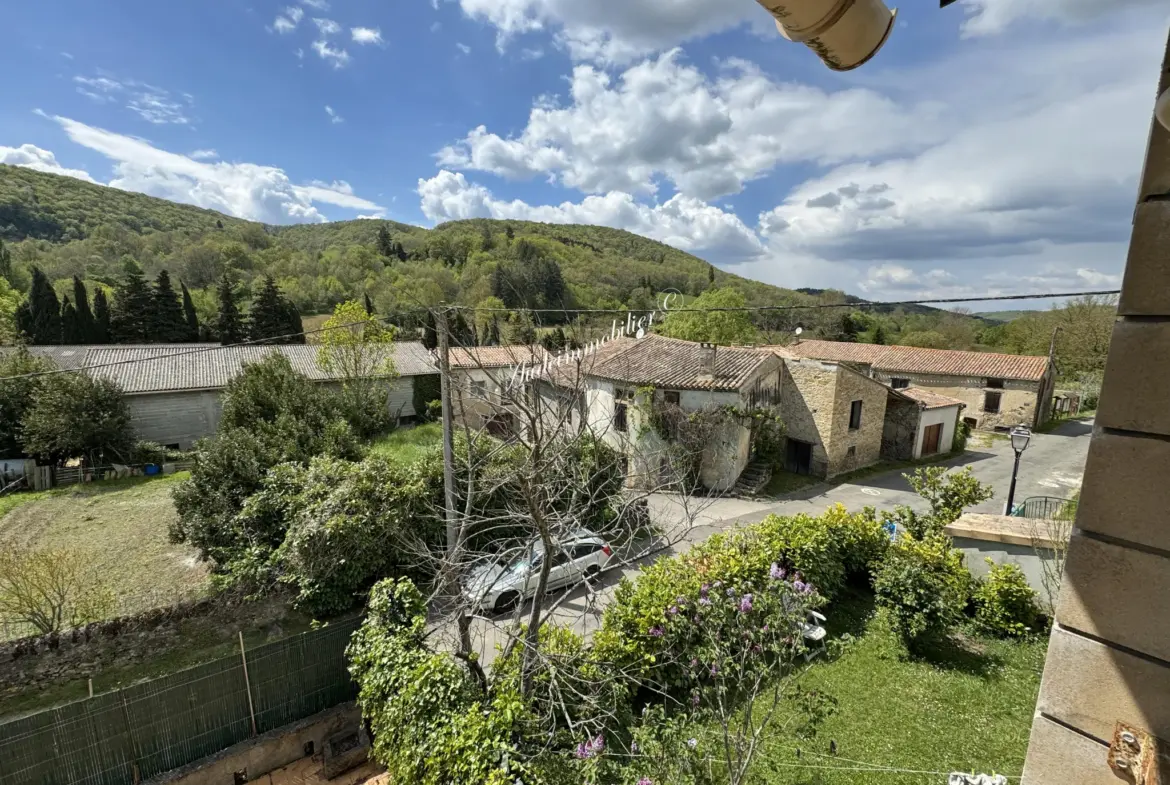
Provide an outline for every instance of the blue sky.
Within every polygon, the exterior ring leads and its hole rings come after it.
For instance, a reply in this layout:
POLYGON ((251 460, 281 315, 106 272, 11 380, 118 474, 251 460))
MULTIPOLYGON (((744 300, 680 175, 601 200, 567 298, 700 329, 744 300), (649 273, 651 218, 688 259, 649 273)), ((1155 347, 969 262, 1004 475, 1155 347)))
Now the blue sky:
POLYGON ((874 60, 856 72, 832 73, 807 48, 779 39, 768 15, 752 0, 307 0, 265 3, 46 0, 11 4, 0 70, 9 76, 0 97, 0 161, 60 172, 275 224, 379 216, 422 225, 475 216, 613 225, 661 239, 741 274, 787 286, 832 286, 876 299, 1114 288, 1119 282, 1158 65, 1170 18, 1158 0, 964 0, 942 11, 929 1, 902 8, 890 39, 874 60))

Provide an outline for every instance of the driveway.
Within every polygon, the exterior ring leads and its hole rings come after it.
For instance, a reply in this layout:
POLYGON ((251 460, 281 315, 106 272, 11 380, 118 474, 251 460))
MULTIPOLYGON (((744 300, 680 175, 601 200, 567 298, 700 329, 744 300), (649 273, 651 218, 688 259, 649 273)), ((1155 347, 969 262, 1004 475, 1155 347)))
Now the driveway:
MULTIPOLYGON (((719 531, 759 521, 769 515, 820 514, 838 502, 851 511, 870 505, 889 510, 902 503, 924 511, 928 506, 910 488, 901 470, 876 474, 853 483, 811 486, 780 501, 755 501, 730 498, 698 499, 656 494, 650 501, 651 515, 664 532, 676 531, 675 543, 623 568, 606 573, 593 587, 579 587, 567 594, 550 595, 548 602, 560 602, 553 615, 554 623, 569 626, 587 638, 599 627, 603 609, 612 599, 613 591, 622 577, 635 575, 641 565, 683 551, 719 531)), ((1093 423, 1070 421, 1047 434, 1034 434, 1021 460, 1015 498, 1017 503, 1031 496, 1069 497, 1081 484, 1093 423)), ((1007 439, 974 434, 964 454, 933 465, 962 468, 970 465, 976 478, 994 489, 994 498, 975 507, 973 511, 1002 513, 1011 477, 1015 455, 1007 439)), ((473 639, 484 663, 494 659, 496 644, 502 641, 501 629, 509 625, 512 617, 477 617, 473 624, 473 639)))

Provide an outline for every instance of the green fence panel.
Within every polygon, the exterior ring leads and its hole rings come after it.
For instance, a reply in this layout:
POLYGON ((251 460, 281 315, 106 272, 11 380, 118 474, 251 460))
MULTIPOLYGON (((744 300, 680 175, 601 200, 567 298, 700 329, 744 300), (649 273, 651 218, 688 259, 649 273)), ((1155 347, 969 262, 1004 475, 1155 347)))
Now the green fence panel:
MULTIPOLYGON (((146 779, 217 753, 251 736, 252 728, 243 663, 239 653, 117 691, 68 704, 0 725, 0 785, 126 785, 137 779, 146 779)), ((361 618, 352 618, 247 651, 248 671, 257 729, 261 734, 356 698, 357 689, 346 668, 344 651, 361 618)))
POLYGON ((215 753, 249 738, 251 734, 248 700, 241 661, 238 655, 214 661, 123 689, 135 758, 142 778, 148 778, 215 753))
POLYGON ((357 696, 357 687, 349 675, 344 653, 351 634, 361 625, 360 617, 333 622, 322 628, 249 650, 247 654, 258 732, 263 733, 353 699, 357 696))

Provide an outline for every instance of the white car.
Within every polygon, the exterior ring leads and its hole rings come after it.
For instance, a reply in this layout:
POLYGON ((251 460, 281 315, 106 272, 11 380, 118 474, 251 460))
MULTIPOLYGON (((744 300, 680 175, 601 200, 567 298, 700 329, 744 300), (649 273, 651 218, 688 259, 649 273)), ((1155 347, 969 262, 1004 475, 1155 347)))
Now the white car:
MULTIPOLYGON (((464 586, 464 595, 477 610, 504 612, 513 608, 521 601, 535 594, 545 554, 543 544, 536 541, 526 553, 512 550, 494 561, 476 568, 470 575, 464 586)), ((613 553, 612 549, 604 539, 587 529, 579 529, 563 540, 553 558, 548 578, 547 590, 563 588, 596 577, 605 567, 613 553)))

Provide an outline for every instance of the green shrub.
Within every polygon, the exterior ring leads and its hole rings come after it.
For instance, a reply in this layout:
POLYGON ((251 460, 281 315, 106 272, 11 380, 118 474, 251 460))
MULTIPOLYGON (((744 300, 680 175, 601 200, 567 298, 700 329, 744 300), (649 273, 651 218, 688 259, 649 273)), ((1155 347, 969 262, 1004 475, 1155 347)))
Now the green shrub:
POLYGON ((412 404, 417 417, 426 421, 441 419, 441 383, 439 374, 430 374, 413 377, 413 393, 412 404), (432 411, 431 404, 439 401, 438 411, 432 411))
POLYGON ((972 428, 969 424, 960 418, 957 423, 954 433, 952 448, 952 453, 960 453, 965 452, 972 428))
POLYGON ((889 550, 875 575, 874 584, 878 606, 886 610, 893 627, 911 650, 946 634, 959 620, 967 602, 970 585, 970 576, 963 564, 961 552, 951 548, 948 539, 941 537, 930 537, 920 540, 902 536, 889 550))
POLYGON ((1020 637, 1035 629, 1040 612, 1036 602, 1036 593, 1030 586, 1020 567, 1015 564, 996 565, 989 557, 990 571, 986 577, 978 583, 973 596, 976 612, 975 619, 978 627, 991 634, 1004 637, 1020 637))

